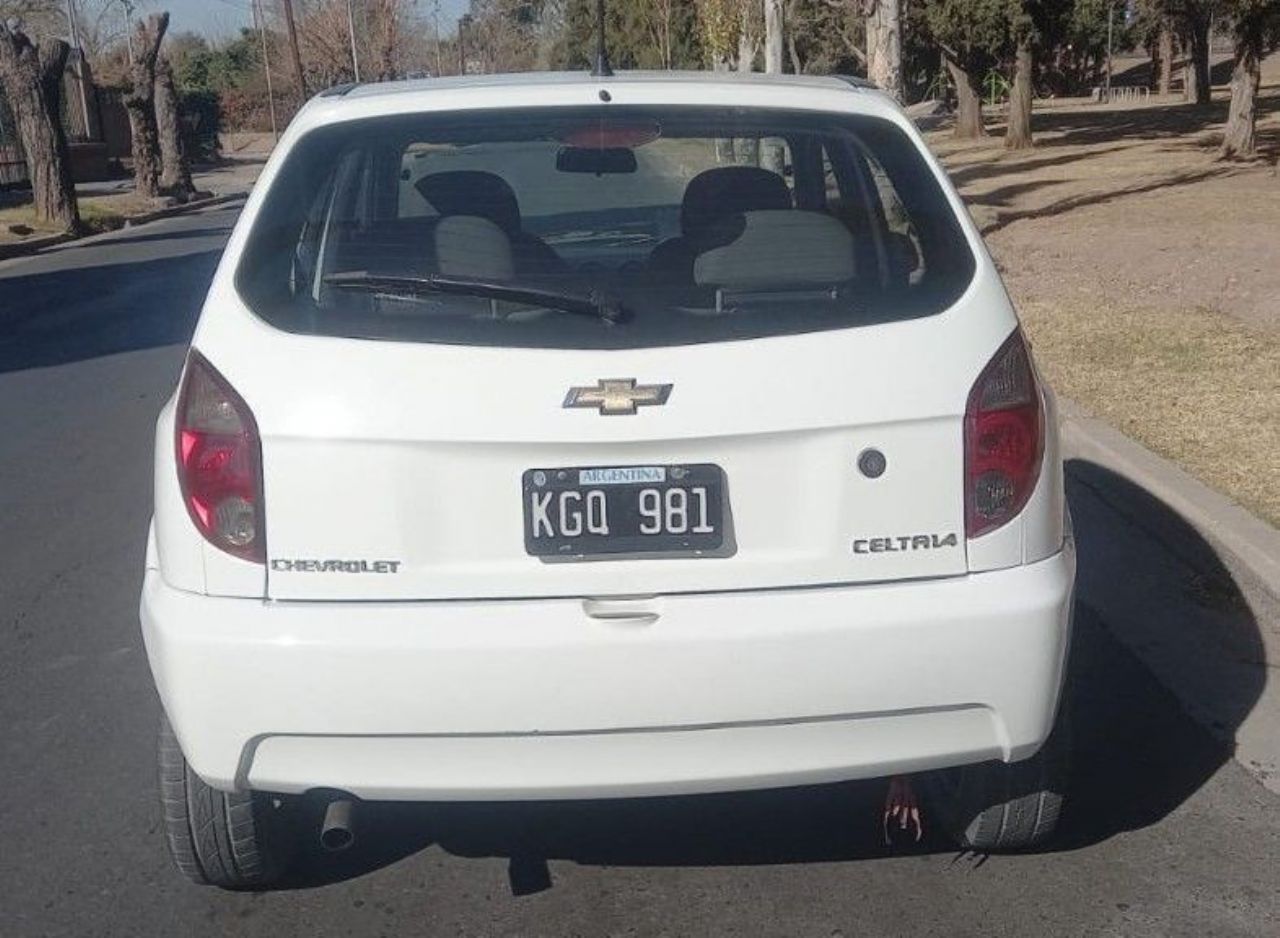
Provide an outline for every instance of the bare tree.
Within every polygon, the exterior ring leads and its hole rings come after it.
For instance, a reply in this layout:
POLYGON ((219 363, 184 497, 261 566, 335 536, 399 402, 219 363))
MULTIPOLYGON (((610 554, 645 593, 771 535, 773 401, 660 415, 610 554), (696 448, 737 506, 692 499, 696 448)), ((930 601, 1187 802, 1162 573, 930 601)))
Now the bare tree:
POLYGON ((868 78, 884 91, 900 102, 904 101, 903 72, 901 50, 901 0, 866 0, 866 58, 868 78))
POLYGON ((1199 104, 1209 104, 1211 99, 1210 70, 1210 33, 1213 19, 1219 12, 1219 0, 1161 0, 1160 9, 1175 21, 1181 44, 1187 55, 1184 70, 1184 98, 1199 104))
POLYGON ((532 67, 539 55, 539 39, 536 28, 536 18, 528 4, 517 0, 472 0, 469 14, 459 25, 459 37, 463 37, 465 24, 465 56, 470 67, 477 64, 485 73, 523 71, 532 67))
POLYGON ((43 39, 60 38, 68 33, 67 22, 61 5, 51 0, 0 0, 0 24, 8 24, 12 30, 15 25, 30 39, 37 42, 43 39))
POLYGON ((156 114, 156 72, 159 49, 169 22, 169 13, 162 12, 136 24, 134 35, 134 60, 131 70, 131 87, 124 97, 131 125, 135 186, 136 194, 148 198, 161 196, 161 181, 162 163, 156 114))
POLYGON ((1015 74, 1010 93, 1008 122, 1004 143, 1006 149, 1026 149, 1033 146, 1031 122, 1033 101, 1033 45, 1035 38, 1035 24, 1026 2, 1021 2, 1012 8, 1010 26, 1015 48, 1015 74))
MULTIPOLYGON (((783 0, 764 0, 765 54, 765 71, 771 74, 781 74, 783 70, 784 24, 784 15, 783 0)), ((785 149, 781 143, 770 141, 764 148, 762 156, 764 167, 781 174, 785 168, 785 149)))
POLYGON ((658 53, 662 68, 669 70, 674 67, 675 27, 675 15, 679 0, 644 0, 636 5, 636 15, 649 41, 658 53))
POLYGON ((33 192, 35 216, 42 222, 56 224, 69 231, 78 230, 80 219, 71 174, 67 143, 61 120, 63 74, 70 49, 62 40, 50 39, 35 43, 22 31, 0 23, 0 87, 4 92, 18 127, 33 192))
MULTIPOLYGON (((785 34, 787 53, 791 63, 793 73, 798 75, 804 73, 804 65, 796 39, 796 28, 788 28, 784 30, 785 34)), ((785 0, 784 21, 795 25, 798 0, 785 0)))
POLYGON ((943 59, 956 90, 957 104, 957 114, 954 135, 962 140, 987 136, 982 114, 982 101, 979 83, 980 75, 975 69, 965 69, 956 55, 943 47, 943 59))
POLYGON ((300 105, 306 102, 309 96, 306 78, 302 63, 292 0, 281 0, 286 27, 286 33, 300 105))
POLYGON ((741 25, 741 13, 735 0, 698 0, 698 19, 703 47, 707 53, 713 70, 726 71, 730 69, 741 25))
POLYGON ((1163 16, 1161 22, 1158 39, 1158 79, 1157 92, 1161 95, 1167 95, 1171 94, 1175 51, 1175 33, 1173 25, 1169 17, 1163 16))
POLYGON ((750 72, 755 70, 755 64, 763 43, 764 35, 763 10, 757 0, 737 0, 736 5, 739 10, 740 23, 738 31, 738 42, 737 70, 741 72, 750 72))
POLYGON ((373 37, 374 45, 373 67, 377 80, 382 81, 392 80, 397 77, 397 54, 399 45, 400 21, 400 0, 373 0, 378 14, 370 24, 370 28, 377 30, 373 37))
MULTIPOLYGON (((698 22, 703 46, 715 71, 730 71, 734 49, 737 44, 737 34, 741 27, 741 14, 736 0, 698 0, 698 22)), ((717 161, 722 164, 735 162, 733 139, 717 138, 715 144, 717 161)))
POLYGON ((1008 122, 1004 143, 1005 149, 1026 149, 1034 146, 1031 125, 1033 98, 1033 88, 1032 83, 1033 61, 1032 44, 1030 39, 1020 35, 1017 39, 1015 58, 1015 73, 1010 92, 1008 122))
POLYGON ((780 74, 783 70, 784 36, 784 0, 764 0, 765 54, 765 72, 772 74, 780 74))
POLYGON ((196 193, 182 139, 179 102, 171 64, 166 56, 161 56, 156 63, 155 109, 162 166, 161 185, 168 194, 185 201, 196 193))
POLYGON ((1280 45, 1280 0, 1230 0, 1228 8, 1233 17, 1234 39, 1234 65, 1231 85, 1232 95, 1220 156, 1225 159, 1252 159, 1256 154, 1256 100, 1261 78, 1261 61, 1280 45))
MULTIPOLYGON (((758 0, 735 0, 739 11, 738 48, 738 60, 737 69, 741 72, 751 72, 755 70, 755 63, 764 39, 764 28, 763 9, 758 0)), ((747 165, 756 166, 760 165, 761 157, 760 137, 745 137, 737 140, 735 144, 738 162, 747 165)))

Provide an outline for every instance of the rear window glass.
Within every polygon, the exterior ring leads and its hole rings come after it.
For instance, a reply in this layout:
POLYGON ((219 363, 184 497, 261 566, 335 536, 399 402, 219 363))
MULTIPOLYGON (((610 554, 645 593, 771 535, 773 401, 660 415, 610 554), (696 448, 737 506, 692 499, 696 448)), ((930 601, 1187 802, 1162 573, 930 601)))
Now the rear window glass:
POLYGON ((312 131, 290 151, 254 223, 237 272, 237 287, 254 312, 281 329, 309 334, 508 347, 621 348, 666 346, 848 328, 937 314, 957 300, 974 275, 975 259, 938 183, 910 139, 886 120, 859 116, 744 108, 637 108, 608 106, 409 115, 347 122, 312 131))

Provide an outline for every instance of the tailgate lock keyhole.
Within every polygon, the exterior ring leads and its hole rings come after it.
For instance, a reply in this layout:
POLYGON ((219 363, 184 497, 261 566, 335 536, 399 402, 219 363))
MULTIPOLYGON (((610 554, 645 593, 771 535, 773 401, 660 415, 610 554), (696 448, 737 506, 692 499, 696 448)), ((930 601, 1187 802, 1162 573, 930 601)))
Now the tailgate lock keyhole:
POLYGON ((879 478, 885 471, 887 467, 887 460, 883 453, 875 448, 869 448, 864 450, 858 455, 857 464, 860 471, 865 477, 872 479, 879 478))

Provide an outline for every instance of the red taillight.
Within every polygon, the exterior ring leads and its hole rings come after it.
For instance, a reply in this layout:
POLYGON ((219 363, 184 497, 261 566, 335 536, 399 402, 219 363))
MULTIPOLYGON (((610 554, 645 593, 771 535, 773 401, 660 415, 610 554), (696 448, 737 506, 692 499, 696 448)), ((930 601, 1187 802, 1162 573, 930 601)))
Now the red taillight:
POLYGON ((1020 331, 1015 331, 983 370, 969 394, 965 420, 965 485, 967 537, 973 538, 1000 527, 1022 511, 1037 483, 1044 447, 1044 430, 1039 391, 1027 346, 1020 331))
POLYGON ((261 450, 257 427, 250 410, 229 384, 198 352, 191 351, 179 397, 176 421, 176 451, 181 492, 192 521, 208 541, 221 549, 242 558, 261 563, 265 558, 262 515, 261 450))

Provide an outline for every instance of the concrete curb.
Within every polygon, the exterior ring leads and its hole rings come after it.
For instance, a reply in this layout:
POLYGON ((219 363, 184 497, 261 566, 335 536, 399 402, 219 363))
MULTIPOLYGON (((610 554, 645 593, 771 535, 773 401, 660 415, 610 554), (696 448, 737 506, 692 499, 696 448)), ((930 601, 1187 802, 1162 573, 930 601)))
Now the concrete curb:
POLYGON ((141 215, 126 217, 121 228, 81 235, 75 235, 66 233, 10 244, 0 245, 0 261, 30 255, 61 244, 109 235, 117 231, 241 199, 248 197, 248 191, 237 191, 169 207, 141 215))
POLYGON ((1075 402, 1061 399, 1063 453, 1068 458, 1081 458, 1109 468, 1141 486, 1178 513, 1209 540, 1227 553, 1255 578, 1260 586, 1274 598, 1280 599, 1280 531, 1225 496, 1209 488, 1172 463, 1155 454, 1099 419, 1090 416, 1075 402))
POLYGON ((0 260, 23 256, 76 239, 77 236, 68 233, 64 233, 8 244, 0 244, 0 260))
POLYGON ((215 196, 162 209, 144 215, 127 217, 123 228, 129 228, 153 221, 171 217, 248 197, 248 191, 239 191, 215 196))

